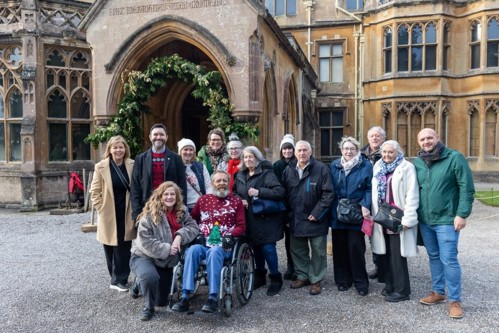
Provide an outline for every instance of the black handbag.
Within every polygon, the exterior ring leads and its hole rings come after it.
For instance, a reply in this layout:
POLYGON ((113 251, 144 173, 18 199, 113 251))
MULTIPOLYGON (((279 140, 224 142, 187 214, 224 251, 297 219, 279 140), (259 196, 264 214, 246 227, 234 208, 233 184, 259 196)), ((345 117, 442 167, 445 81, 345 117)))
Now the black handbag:
POLYGON ((339 200, 337 208, 337 218, 339 222, 348 224, 361 225, 363 221, 363 216, 362 212, 361 207, 358 202, 351 200, 347 198, 343 198, 339 200))
POLYGON ((278 200, 264 199, 257 197, 253 197, 252 201, 251 210, 252 208, 252 213, 257 215, 262 214, 271 214, 278 213, 286 211, 286 207, 283 202, 278 200))
POLYGON ((402 218, 404 215, 404 211, 401 209, 386 202, 383 202, 380 206, 376 214, 373 219, 373 221, 381 225, 385 228, 393 232, 398 232, 399 228, 402 224, 402 218))
POLYGON ((281 213, 286 211, 286 207, 282 201, 278 200, 265 199, 254 197, 251 203, 251 210, 254 214, 258 215, 263 214, 272 214, 281 213))

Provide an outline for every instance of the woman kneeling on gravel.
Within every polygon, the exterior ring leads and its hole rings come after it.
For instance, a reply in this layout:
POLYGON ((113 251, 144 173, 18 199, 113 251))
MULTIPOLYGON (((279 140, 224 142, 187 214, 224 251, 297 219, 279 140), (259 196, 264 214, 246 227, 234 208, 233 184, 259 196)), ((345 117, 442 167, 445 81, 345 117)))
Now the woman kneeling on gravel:
POLYGON ((131 288, 132 296, 138 296, 132 292, 141 291, 144 296, 144 306, 140 319, 146 321, 151 319, 154 314, 155 306, 165 306, 167 303, 173 268, 178 263, 180 253, 183 246, 189 243, 198 235, 199 231, 197 223, 189 214, 187 208, 183 203, 183 199, 180 188, 173 182, 168 181, 161 184, 153 193, 138 218, 137 239, 131 251, 130 267, 135 275, 139 289, 135 286, 131 288))

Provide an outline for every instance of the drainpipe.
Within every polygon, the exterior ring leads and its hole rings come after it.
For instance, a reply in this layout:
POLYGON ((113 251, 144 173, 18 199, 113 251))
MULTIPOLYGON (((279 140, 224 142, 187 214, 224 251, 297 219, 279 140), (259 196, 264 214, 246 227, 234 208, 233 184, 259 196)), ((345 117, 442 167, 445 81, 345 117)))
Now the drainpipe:
POLYGON ((311 37, 311 15, 313 8, 313 0, 309 0, 304 2, 306 8, 308 20, 307 37, 307 58, 310 63, 311 55, 311 44, 312 46, 311 37))
POLYGON ((355 71, 354 82, 355 89, 354 94, 354 137, 356 135, 362 145, 363 143, 363 135, 359 135, 359 133, 363 133, 363 120, 364 116, 363 107, 363 93, 362 88, 363 76, 364 54, 364 40, 362 19, 339 6, 339 1, 337 0, 335 2, 336 9, 358 22, 360 27, 354 34, 354 41, 355 45, 354 56, 355 71), (360 128, 358 127, 360 122, 360 128))

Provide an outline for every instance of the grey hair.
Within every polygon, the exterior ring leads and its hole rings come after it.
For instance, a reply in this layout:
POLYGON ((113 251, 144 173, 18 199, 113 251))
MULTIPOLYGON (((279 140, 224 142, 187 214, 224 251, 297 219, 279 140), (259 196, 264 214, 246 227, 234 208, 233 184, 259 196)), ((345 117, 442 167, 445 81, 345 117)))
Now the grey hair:
POLYGON ((395 140, 387 140, 380 146, 380 150, 382 150, 384 146, 389 145, 393 146, 394 149, 398 152, 402 154, 402 156, 404 156, 404 152, 400 144, 395 140))
POLYGON ((249 153, 253 154, 257 160, 257 165, 261 162, 265 160, 263 155, 256 146, 248 146, 244 148, 241 155, 241 162, 239 166, 239 169, 243 171, 247 170, 247 168, 244 163, 244 154, 249 153))
POLYGON ((386 132, 382 127, 378 126, 374 126, 370 128, 367 133, 367 137, 368 139, 372 132, 376 131, 380 133, 384 140, 385 138, 386 140, 386 132))
POLYGON ((297 144, 305 144, 309 150, 312 150, 311 144, 307 141, 303 140, 298 140, 300 141, 296 142, 295 147, 299 145, 297 144))
POLYGON ((356 146, 357 151, 358 150, 360 149, 360 145, 359 141, 358 141, 354 138, 350 136, 344 136, 338 144, 339 148, 342 149, 345 142, 349 142, 356 146))
POLYGON ((229 141, 226 145, 227 150, 228 149, 232 147, 233 144, 237 144, 241 147, 239 148, 243 148, 244 146, 242 142, 238 140, 233 140, 229 141))

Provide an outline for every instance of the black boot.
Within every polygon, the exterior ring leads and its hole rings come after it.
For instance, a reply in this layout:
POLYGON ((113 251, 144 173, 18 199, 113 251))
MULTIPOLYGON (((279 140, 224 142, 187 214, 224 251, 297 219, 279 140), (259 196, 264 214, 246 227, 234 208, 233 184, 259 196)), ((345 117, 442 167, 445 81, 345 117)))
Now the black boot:
POLYGON ((296 280, 296 275, 294 271, 294 267, 293 264, 288 262, 287 269, 285 273, 284 274, 284 279, 287 280, 296 280))
POLYGON ((260 270, 256 269, 255 272, 254 288, 253 289, 255 290, 261 287, 266 285, 266 278, 267 270, 260 270))
POLYGON ((269 274, 270 285, 267 290, 267 295, 270 296, 276 295, 281 290, 283 283, 282 275, 280 273, 276 274, 269 274))

